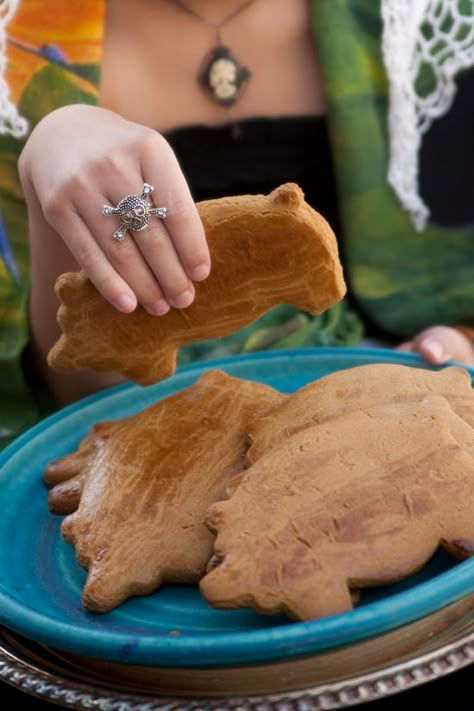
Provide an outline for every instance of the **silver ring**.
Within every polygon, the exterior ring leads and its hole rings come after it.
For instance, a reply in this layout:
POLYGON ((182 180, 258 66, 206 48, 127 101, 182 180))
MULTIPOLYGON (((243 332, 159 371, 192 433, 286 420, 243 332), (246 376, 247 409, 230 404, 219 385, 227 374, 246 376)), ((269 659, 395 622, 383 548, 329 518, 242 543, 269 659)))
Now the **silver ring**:
POLYGON ((163 207, 156 208, 151 206, 148 200, 149 195, 153 192, 154 188, 151 184, 144 183, 142 195, 129 195, 125 197, 118 203, 117 207, 112 207, 108 205, 103 205, 103 215, 117 215, 121 223, 121 227, 113 233, 113 237, 119 241, 123 240, 126 234, 127 230, 138 232, 146 229, 149 225, 151 215, 165 220, 167 213, 167 208, 163 207))

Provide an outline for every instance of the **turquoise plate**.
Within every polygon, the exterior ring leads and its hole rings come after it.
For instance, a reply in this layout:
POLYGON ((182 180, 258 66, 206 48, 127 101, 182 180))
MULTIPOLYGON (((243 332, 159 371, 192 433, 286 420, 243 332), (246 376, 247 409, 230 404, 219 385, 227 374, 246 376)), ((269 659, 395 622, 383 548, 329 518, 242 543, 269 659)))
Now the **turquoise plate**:
POLYGON ((309 382, 334 371, 377 362, 388 362, 420 367, 428 367, 415 355, 386 350, 321 348, 263 353, 197 364, 180 369, 172 378, 147 388, 127 384, 81 401, 44 420, 9 446, 0 457, 0 623, 12 631, 59 650, 113 661, 144 665, 200 668, 262 663, 299 658, 379 635, 430 614, 474 591, 474 558, 460 563, 439 551, 421 571, 402 584, 366 591, 354 611, 310 622, 294 623, 283 617, 260 616, 248 610, 218 611, 206 606, 197 588, 190 586, 165 586, 151 596, 131 599, 110 613, 97 615, 86 612, 81 605, 81 593, 86 574, 76 563, 74 549, 62 541, 60 534, 61 517, 49 514, 47 507, 47 490, 42 481, 43 468, 48 462, 73 451, 94 422, 133 414, 154 402, 192 384, 206 369, 219 368, 234 376, 267 383, 285 392, 291 392, 309 382))

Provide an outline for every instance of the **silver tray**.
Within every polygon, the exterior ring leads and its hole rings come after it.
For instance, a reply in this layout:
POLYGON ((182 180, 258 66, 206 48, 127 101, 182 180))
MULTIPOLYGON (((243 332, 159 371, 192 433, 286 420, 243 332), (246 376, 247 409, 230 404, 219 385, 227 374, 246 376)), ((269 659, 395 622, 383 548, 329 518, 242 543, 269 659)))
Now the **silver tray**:
MULTIPOLYGON (((465 668, 474 662, 474 631, 471 617, 468 631, 461 629, 457 638, 452 629, 448 635, 455 638, 431 652, 422 654, 415 653, 412 657, 364 673, 327 683, 321 683, 285 692, 250 695, 213 696, 196 698, 168 696, 123 688, 115 680, 78 667, 53 651, 0 628, 0 679, 21 691, 40 699, 71 709, 96 709, 102 711, 269 711, 325 711, 355 706, 409 690, 465 668)), ((314 658, 314 669, 318 666, 319 658, 314 658)), ((179 670, 184 676, 187 670, 179 670)))

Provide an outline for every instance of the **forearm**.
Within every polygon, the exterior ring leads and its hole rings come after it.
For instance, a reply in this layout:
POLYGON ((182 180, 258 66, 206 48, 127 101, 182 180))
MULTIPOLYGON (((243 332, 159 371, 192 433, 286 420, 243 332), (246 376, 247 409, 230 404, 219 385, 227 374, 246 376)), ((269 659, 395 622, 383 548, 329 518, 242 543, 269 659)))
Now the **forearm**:
POLYGON ((54 291, 55 280, 60 274, 69 271, 75 271, 79 268, 63 241, 45 219, 33 189, 29 182, 24 180, 24 190, 28 205, 31 260, 31 283, 29 311, 30 315, 31 346, 36 366, 55 399, 61 406, 122 381, 124 377, 110 373, 97 373, 90 371, 72 375, 55 372, 47 364, 47 354, 60 335, 60 330, 56 316, 59 303, 54 291))

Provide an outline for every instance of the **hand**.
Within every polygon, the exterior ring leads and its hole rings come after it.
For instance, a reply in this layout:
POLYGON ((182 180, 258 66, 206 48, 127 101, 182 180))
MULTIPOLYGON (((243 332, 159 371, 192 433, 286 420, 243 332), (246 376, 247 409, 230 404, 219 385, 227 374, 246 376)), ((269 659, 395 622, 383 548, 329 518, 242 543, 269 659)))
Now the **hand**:
MULTIPOLYGON (((47 249, 44 240, 45 229, 37 225, 42 221, 61 238, 76 261, 107 300, 119 310, 125 312, 134 311, 138 301, 150 314, 163 315, 172 306, 185 309, 194 299, 193 281, 205 279, 210 269, 210 257, 202 224, 185 180, 172 150, 163 137, 153 130, 128 121, 108 110, 91 106, 73 105, 56 110, 43 119, 32 132, 20 157, 19 172, 30 213, 30 235, 35 251, 47 249), (125 195, 141 194, 145 182, 155 187, 152 197, 155 206, 168 208, 166 221, 151 216, 149 228, 137 233, 127 232, 123 241, 114 240, 113 232, 121 225, 117 217, 103 215, 102 209, 105 204, 116 206, 125 195)), ((48 248, 48 258, 55 259, 54 248, 48 248)))
POLYGON ((417 353, 426 361, 430 364, 436 366, 444 365, 447 361, 455 361, 470 366, 474 366, 474 346, 471 340, 466 336, 457 330, 453 328, 445 326, 434 326, 423 331, 411 340, 403 343, 398 346, 395 350, 417 353))

